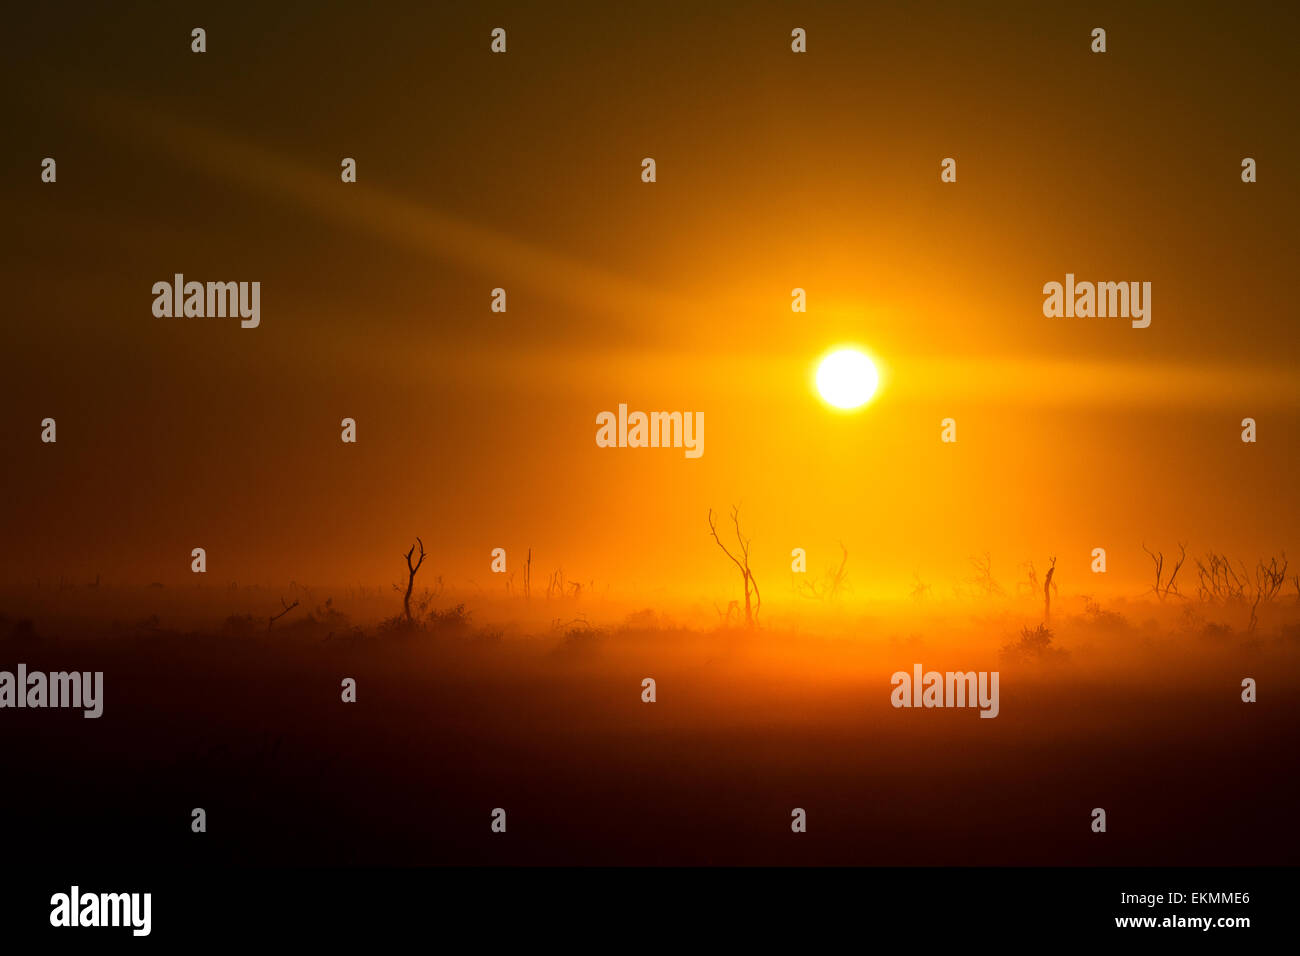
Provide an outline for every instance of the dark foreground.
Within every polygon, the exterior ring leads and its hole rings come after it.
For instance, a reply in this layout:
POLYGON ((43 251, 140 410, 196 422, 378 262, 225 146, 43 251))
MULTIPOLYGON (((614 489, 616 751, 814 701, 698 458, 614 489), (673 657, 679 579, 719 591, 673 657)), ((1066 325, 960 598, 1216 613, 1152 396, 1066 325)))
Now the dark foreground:
POLYGON ((74 864, 316 866, 467 864, 1231 866, 1297 864, 1300 852, 1294 809, 1300 797, 1295 747, 1300 717, 1291 636, 1213 645, 1201 637, 1105 668, 1091 638, 1065 662, 1002 664, 1001 716, 980 720, 973 710, 896 710, 889 706, 889 674, 918 660, 938 668, 1000 666, 943 648, 881 639, 870 647, 807 637, 629 629, 600 632, 580 628, 536 638, 503 638, 455 620, 417 633, 329 631, 323 626, 201 634, 133 628, 105 636, 9 631, 0 642, 0 668, 103 670, 105 714, 96 721, 68 711, 0 710, 6 857, 74 864), (1259 681, 1260 702, 1242 704, 1238 683, 1247 674, 1259 681), (658 701, 642 703, 641 680, 656 678, 658 701), (791 833, 792 809, 807 811, 807 833, 791 833), (357 703, 341 702, 341 681, 357 681, 357 703), (1107 833, 1092 832, 1091 812, 1106 809, 1107 833), (194 808, 206 810, 207 833, 191 832, 194 808), (496 808, 506 810, 506 833, 490 827, 496 808))

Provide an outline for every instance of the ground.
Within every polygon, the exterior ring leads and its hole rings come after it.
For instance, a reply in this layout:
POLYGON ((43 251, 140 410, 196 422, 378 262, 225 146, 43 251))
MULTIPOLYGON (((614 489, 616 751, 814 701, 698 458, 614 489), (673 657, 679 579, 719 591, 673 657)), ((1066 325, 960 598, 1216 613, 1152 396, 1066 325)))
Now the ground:
POLYGON ((1059 865, 1297 864, 1300 848, 1292 817, 1300 792, 1294 744, 1300 725, 1300 631, 1290 610, 1273 613, 1252 633, 1231 624, 1233 609, 1133 604, 1118 612, 1063 601, 1047 645, 1021 637, 1033 620, 1016 608, 895 608, 874 616, 833 615, 796 627, 684 628, 649 610, 600 626, 571 616, 526 627, 487 623, 510 609, 457 609, 443 600, 440 614, 417 625, 355 625, 330 606, 276 622, 237 616, 208 627, 168 628, 165 619, 112 624, 72 616, 6 617, 0 627, 0 669, 104 671, 104 717, 92 721, 73 711, 5 710, 0 715, 6 785, 0 789, 8 852, 46 860, 278 864, 1036 864, 1059 865), (935 670, 999 670, 1000 715, 982 720, 974 709, 894 709, 889 676, 916 663, 935 670), (807 833, 791 833, 792 809, 807 811, 807 833), (206 810, 207 833, 191 833, 191 810, 206 810), (1245 676, 1258 682, 1258 703, 1240 699, 1245 676), (1107 811, 1107 833, 1091 832, 1092 809, 1107 811), (357 680, 357 703, 342 702, 341 681, 357 680), (506 810, 507 833, 491 832, 493 809, 506 810), (641 701, 645 677, 656 680, 656 702, 641 701))

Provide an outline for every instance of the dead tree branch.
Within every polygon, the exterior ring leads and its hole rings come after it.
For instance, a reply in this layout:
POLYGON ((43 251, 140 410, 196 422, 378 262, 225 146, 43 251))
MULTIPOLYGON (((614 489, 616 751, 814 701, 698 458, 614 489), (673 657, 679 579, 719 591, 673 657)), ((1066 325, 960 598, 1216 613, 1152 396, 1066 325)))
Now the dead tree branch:
POLYGON ((741 573, 744 590, 744 607, 746 627, 753 627, 755 619, 761 608, 761 596, 749 564, 750 541, 744 537, 741 531, 738 518, 738 508, 733 506, 731 515, 738 544, 739 558, 729 550, 721 540, 717 532, 715 515, 710 507, 708 514, 708 519, 711 535, 724 553, 737 567, 741 573))
POLYGON ((410 602, 415 576, 426 556, 421 539, 417 535, 417 543, 419 547, 419 560, 412 564, 412 557, 415 551, 415 544, 405 555, 408 571, 408 582, 404 596, 404 614, 408 623, 412 621, 410 602))
POLYGON ((1043 587, 1045 605, 1044 626, 1050 625, 1050 613, 1051 595, 1054 590, 1059 593, 1054 581, 1054 573, 1056 562, 1056 556, 1052 556, 1050 560, 1050 565, 1045 575, 1043 587))
POLYGON ((1253 633, 1258 623, 1258 610, 1261 605, 1272 602, 1276 597, 1285 583, 1288 562, 1283 552, 1280 565, 1278 558, 1272 557, 1267 565, 1262 559, 1258 561, 1254 578, 1255 592, 1248 629, 1253 633))
POLYGON ((982 558, 972 556, 968 557, 975 571, 973 583, 983 591, 985 596, 989 598, 1004 595, 1004 590, 991 575, 991 555, 986 551, 982 558))
POLYGON ((826 601, 834 601, 846 588, 846 568, 848 553, 844 545, 840 542, 842 557, 839 567, 835 569, 827 569, 821 581, 805 581, 800 584, 798 590, 800 596, 811 599, 826 601))
POLYGON ((298 607, 300 602, 296 599, 292 604, 287 604, 282 596, 281 601, 284 610, 279 613, 269 617, 268 624, 268 630, 270 630, 275 622, 287 614, 293 609, 298 607))

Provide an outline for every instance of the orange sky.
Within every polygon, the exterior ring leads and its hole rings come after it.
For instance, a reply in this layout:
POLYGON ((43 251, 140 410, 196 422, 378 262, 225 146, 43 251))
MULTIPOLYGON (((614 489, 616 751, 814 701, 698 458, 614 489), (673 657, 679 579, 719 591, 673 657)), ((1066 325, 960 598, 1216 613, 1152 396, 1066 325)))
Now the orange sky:
POLYGON ((101 573, 111 581, 186 581, 191 547, 208 549, 210 581, 384 583, 401 573, 401 552, 421 533, 436 574, 489 586, 493 547, 649 601, 732 594, 733 573, 707 539, 706 511, 740 504, 761 576, 787 592, 790 548, 806 547, 812 572, 835 563, 843 539, 857 597, 900 597, 917 570, 941 592, 969 573, 968 555, 987 550, 1009 591, 1022 561, 1057 554, 1066 591, 1140 591, 1149 563, 1140 546, 1225 550, 1246 560, 1300 545, 1294 475, 1300 408, 1295 293, 1294 12, 1286 23, 1270 7, 1142 12, 1120 3, 1075 13, 1024 3, 992 16, 950 3, 924 18, 847 4, 723 13, 658 5, 449 13, 413 8, 387 19, 345 4, 310 13, 114 10, 67 23, 55 12, 17 12, 3 172, 7 372, 1 385, 6 486, 0 582, 101 573), (705 412, 705 454, 595 447, 595 415, 623 402, 635 409, 705 412), (179 271, 191 279, 262 282, 262 323, 153 317, 151 285, 179 271), (1152 323, 1043 317, 1042 284, 1077 277, 1153 283, 1152 323), (807 385, 815 358, 844 341, 870 349, 886 375, 878 400, 856 415, 831 414, 807 385), (1092 547, 1110 552, 1105 584, 1087 572, 1092 547), (489 30, 509 30, 509 53, 488 54, 489 30), (790 27, 808 29, 809 53, 789 53, 790 27), (189 53, 192 26, 208 28, 209 53, 189 53), (1090 54, 1088 32, 1108 28, 1109 53, 1090 54), (58 445, 38 442, 44 416, 58 418, 58 445), (357 158, 359 183, 339 182, 341 157, 357 158), (1240 183, 1241 157, 1258 159, 1259 183, 1240 183), (358 420, 359 444, 338 441, 343 416, 358 420), (940 444, 939 421, 957 418, 958 444, 940 444), (942 157, 958 159, 958 183, 939 183, 942 157), (58 159, 58 183, 39 182, 42 157, 58 159), (1242 444, 1239 421, 1259 420, 1259 443, 1242 444), (658 183, 640 182, 641 157, 657 158, 658 183), (508 313, 488 311, 495 286, 508 289, 508 313), (808 290, 807 314, 788 308, 794 286, 808 290))

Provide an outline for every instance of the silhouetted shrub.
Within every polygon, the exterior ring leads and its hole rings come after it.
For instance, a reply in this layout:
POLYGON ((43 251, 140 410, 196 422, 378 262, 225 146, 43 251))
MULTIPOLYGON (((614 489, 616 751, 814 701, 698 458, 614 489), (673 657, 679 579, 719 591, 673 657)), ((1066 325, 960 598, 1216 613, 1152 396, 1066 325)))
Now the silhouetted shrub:
POLYGON ((1234 635, 1234 629, 1229 625, 1224 623, 1212 622, 1207 622, 1201 630, 1200 635, 1202 638, 1214 641, 1226 641, 1231 639, 1234 635))
POLYGON ((0 633, 6 641, 18 645, 27 645, 39 640, 35 630, 33 620, 26 618, 21 618, 11 622, 6 618, 0 618, 0 633))
POLYGON ((1042 662, 1061 661, 1068 657, 1068 651, 1052 646, 1053 636, 1052 631, 1040 623, 1036 628, 1023 627, 1019 640, 1004 645, 1001 651, 1001 659, 1012 662, 1038 661, 1042 662))
POLYGON ((659 629, 660 625, 659 615, 652 608, 645 608, 626 615, 623 626, 624 630, 643 631, 651 631, 659 629))
POLYGON ((376 635, 382 637, 407 637, 418 633, 423 629, 420 622, 406 619, 404 615, 383 619, 376 627, 376 635))
POLYGON ((1099 602, 1088 596, 1085 600, 1085 613, 1089 623, 1110 628, 1125 628, 1129 625, 1127 619, 1122 615, 1116 612, 1104 609, 1100 606, 1099 602))
POLYGON ((427 628, 441 636, 463 636, 469 633, 470 627, 470 613, 466 611, 465 605, 462 603, 443 610, 433 610, 429 612, 426 621, 427 628))
POLYGON ((222 633, 227 636, 242 637, 250 635, 259 629, 259 622, 250 615, 231 615, 223 622, 222 633))

